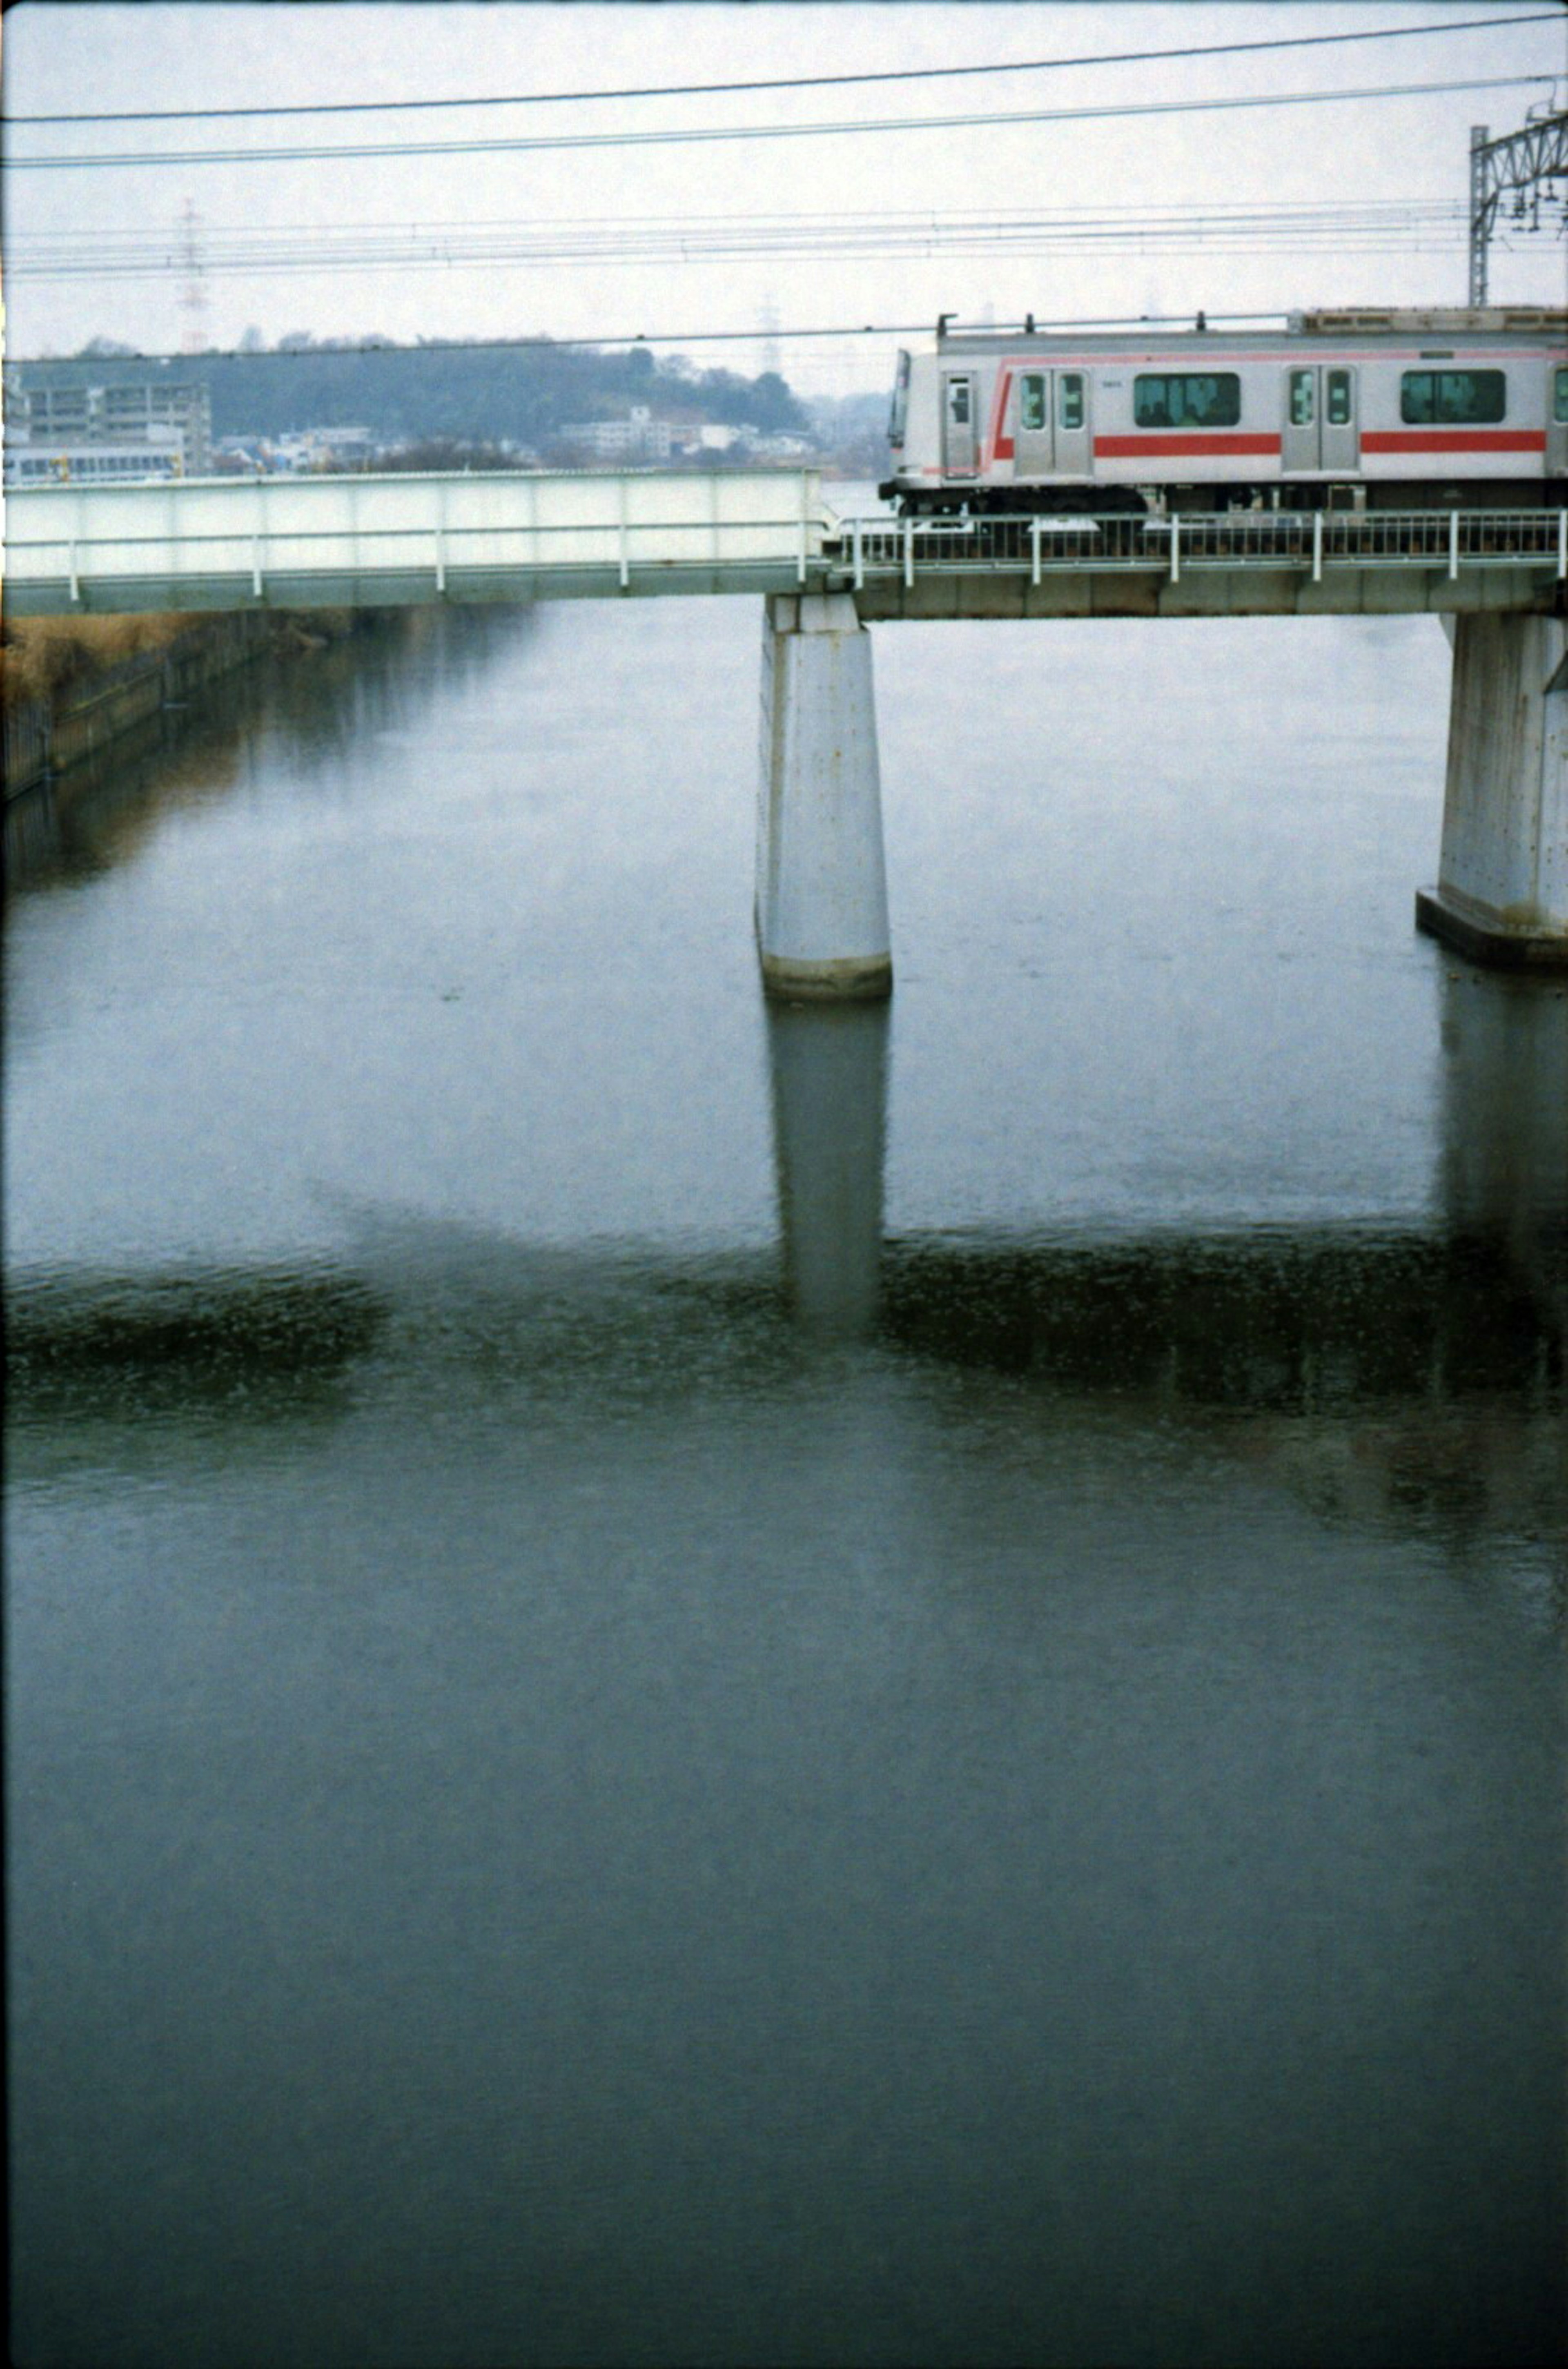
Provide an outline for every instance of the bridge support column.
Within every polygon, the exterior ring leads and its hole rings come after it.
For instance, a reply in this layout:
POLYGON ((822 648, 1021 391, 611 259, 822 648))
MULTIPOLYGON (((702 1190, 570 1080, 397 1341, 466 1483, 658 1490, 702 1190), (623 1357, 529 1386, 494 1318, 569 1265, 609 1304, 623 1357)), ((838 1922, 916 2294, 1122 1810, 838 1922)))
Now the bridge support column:
POLYGON ((872 999, 890 993, 891 974, 870 637, 848 595, 771 595, 764 608, 756 884, 756 931, 764 987, 769 993, 790 999, 872 999))
POLYGON ((1438 886, 1416 896, 1417 924, 1477 960, 1516 967, 1568 967, 1568 620, 1520 612, 1463 613, 1456 620, 1445 810, 1438 886))
POLYGON ((869 1338, 876 1329, 882 1247, 883 1184, 889 1013, 887 1001, 770 1008, 767 1019, 779 1208, 786 1284, 795 1317, 804 1331, 820 1339, 849 1341, 869 1338))

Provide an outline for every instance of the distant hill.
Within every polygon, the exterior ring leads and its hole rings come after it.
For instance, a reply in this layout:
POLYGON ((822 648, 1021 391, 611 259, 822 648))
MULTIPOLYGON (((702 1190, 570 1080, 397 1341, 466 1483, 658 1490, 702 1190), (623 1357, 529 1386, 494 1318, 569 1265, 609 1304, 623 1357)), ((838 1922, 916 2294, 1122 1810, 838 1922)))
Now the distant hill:
POLYGON ((444 440, 466 443, 519 443, 542 452, 573 424, 624 416, 635 403, 660 417, 752 428, 761 433, 808 432, 807 412, 776 372, 749 379, 721 368, 698 370, 679 355, 658 360, 646 348, 613 353, 575 345, 498 348, 483 342, 407 347, 318 344, 307 338, 288 338, 273 351, 188 358, 181 372, 205 377, 211 388, 213 435, 272 438, 318 427, 362 425, 384 441, 444 440))

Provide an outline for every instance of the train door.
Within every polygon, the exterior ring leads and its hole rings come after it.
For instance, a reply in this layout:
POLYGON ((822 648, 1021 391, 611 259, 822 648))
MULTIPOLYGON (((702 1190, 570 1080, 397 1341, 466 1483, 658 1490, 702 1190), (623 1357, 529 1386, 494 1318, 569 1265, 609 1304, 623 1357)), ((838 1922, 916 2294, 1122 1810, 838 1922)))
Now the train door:
POLYGON ((1281 454, 1282 469, 1285 474, 1318 472, 1322 466, 1320 370, 1316 365, 1288 369, 1285 374, 1281 454))
POLYGON ((1083 372, 1061 371, 1055 373, 1056 452, 1055 463, 1058 475, 1089 479, 1093 474, 1092 436, 1089 411, 1090 381, 1083 372))
POLYGON ((1055 475, 1088 477, 1092 473, 1087 376, 1080 372, 1025 371, 1017 379, 1014 460, 1014 478, 1026 481, 1055 475))
POLYGON ((1014 435, 1014 475, 1016 479, 1031 480, 1051 475, 1054 468, 1054 442, 1052 418, 1050 374, 1043 371, 1022 372, 1017 381, 1017 416, 1014 435))
POLYGON ((975 418, 975 376, 969 372, 944 372, 943 376, 943 469, 947 475, 974 475, 977 468, 977 445, 975 418))
POLYGON ((1557 364, 1551 372, 1548 394, 1545 474, 1550 478, 1568 477, 1568 367, 1557 364))
POLYGON ((1322 367, 1322 466, 1327 471, 1357 471, 1360 464, 1357 389, 1358 372, 1351 366, 1322 367))
POLYGON ((1285 372, 1281 455, 1284 474, 1353 471, 1359 467, 1358 372, 1355 367, 1314 364, 1291 368, 1285 372))

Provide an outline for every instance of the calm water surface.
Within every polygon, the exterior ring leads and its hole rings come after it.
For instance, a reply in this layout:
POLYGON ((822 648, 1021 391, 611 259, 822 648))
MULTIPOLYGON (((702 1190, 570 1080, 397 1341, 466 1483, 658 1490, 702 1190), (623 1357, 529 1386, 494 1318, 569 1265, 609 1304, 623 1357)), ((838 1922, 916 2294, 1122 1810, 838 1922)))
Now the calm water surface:
POLYGON ((875 635, 897 984, 890 1012, 766 1009, 750 937, 759 604, 741 600, 453 613, 246 682, 14 825, 6 1147, 10 1282, 6 1665, 13 2350, 27 2363, 182 2364, 1544 2363, 1562 2351, 1564 1955, 1562 1632, 1568 1583, 1568 990, 1486 978, 1412 932, 1438 839, 1448 654, 1432 621, 884 626, 875 635))

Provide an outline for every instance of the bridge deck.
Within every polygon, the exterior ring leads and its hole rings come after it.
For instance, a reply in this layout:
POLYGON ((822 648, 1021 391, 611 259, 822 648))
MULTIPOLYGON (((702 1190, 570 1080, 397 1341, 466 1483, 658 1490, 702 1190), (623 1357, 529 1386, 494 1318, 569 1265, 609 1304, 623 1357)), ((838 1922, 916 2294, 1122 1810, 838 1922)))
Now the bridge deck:
POLYGON ((753 592, 800 589, 821 553, 825 516, 816 472, 510 473, 213 480, 27 488, 6 500, 6 597, 13 612, 189 610, 250 607, 368 606, 690 591, 753 592))
POLYGON ((1433 510, 1275 512, 925 521, 844 520, 827 546, 864 618, 983 616, 1381 613, 1553 607, 1568 587, 1568 511, 1433 510))
POLYGON ((835 515, 815 471, 705 474, 658 472, 348 476, 22 488, 6 499, 5 601, 12 614, 530 601, 549 598, 852 590, 864 618, 1077 614, 1337 613, 1553 608, 1568 590, 1568 510, 1444 511, 933 521, 835 515))

